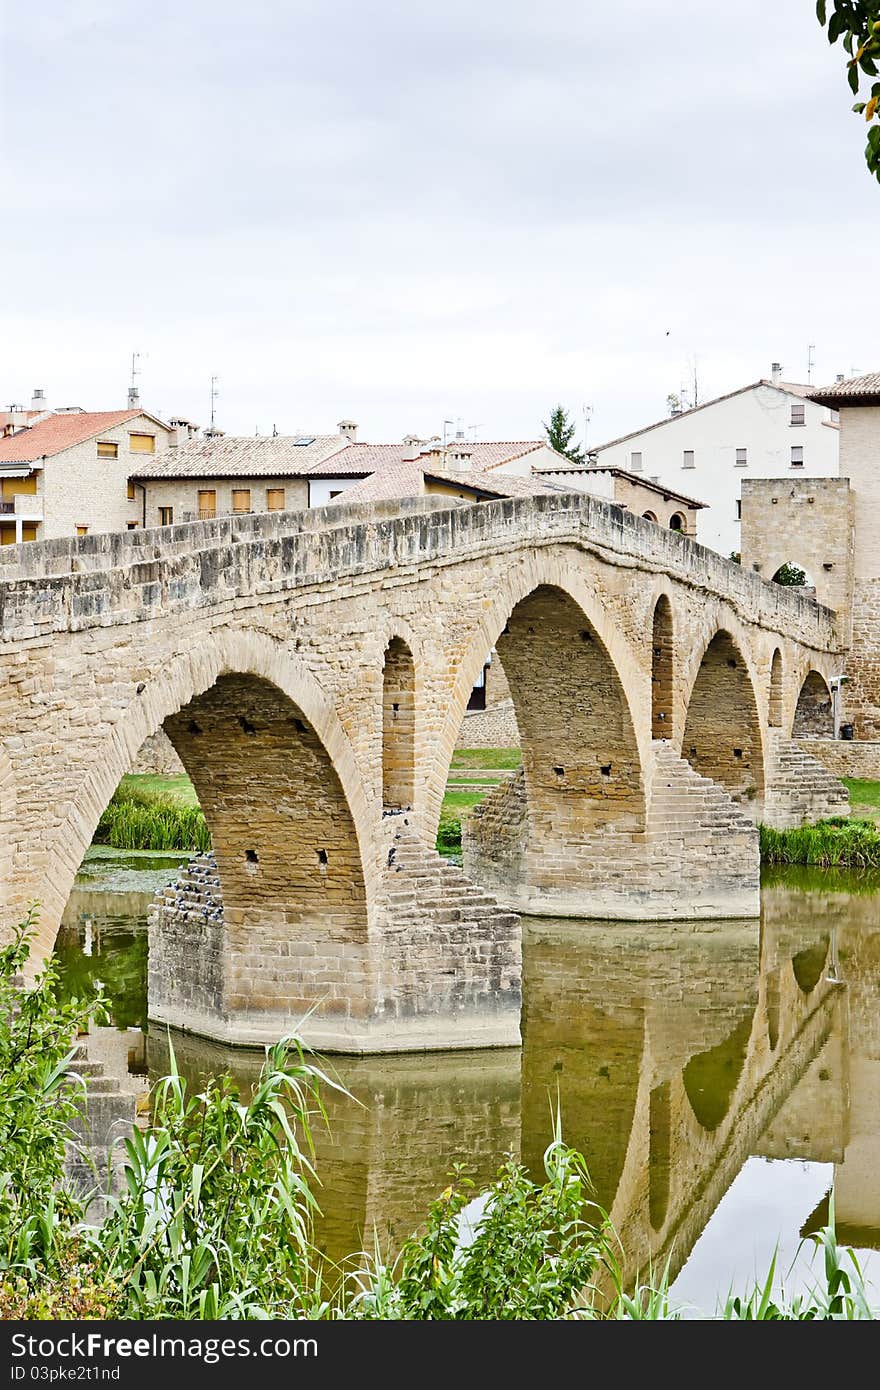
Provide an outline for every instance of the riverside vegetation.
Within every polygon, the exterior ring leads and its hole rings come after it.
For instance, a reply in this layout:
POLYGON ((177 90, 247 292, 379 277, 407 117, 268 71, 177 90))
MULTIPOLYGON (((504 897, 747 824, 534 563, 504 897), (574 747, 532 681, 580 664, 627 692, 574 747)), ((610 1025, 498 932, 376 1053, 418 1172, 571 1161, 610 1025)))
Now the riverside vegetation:
MULTIPOLYGON (((0 1313, 3 1319, 192 1319, 291 1318, 365 1320, 674 1320, 688 1311, 672 1306, 665 1275, 624 1288, 616 1238, 607 1216, 592 1198, 587 1161, 563 1141, 558 1108, 540 1182, 510 1157, 477 1202, 466 1170, 459 1168, 394 1261, 377 1249, 354 1256, 343 1268, 327 1268, 311 1239, 321 1182, 313 1164, 312 1127, 324 1119, 322 1094, 335 1085, 294 1037, 269 1047, 260 1077, 246 1101, 221 1077, 191 1096, 171 1057, 170 1073, 153 1088, 151 1122, 125 1139, 124 1183, 99 1224, 87 1224, 89 1201, 70 1190, 65 1182, 65 1156, 82 1084, 69 1074, 76 1038, 101 1011, 101 998, 60 1003, 56 967, 51 961, 27 992, 19 981, 29 955, 30 920, 0 954, 0 1313)), ((828 1225, 810 1240, 823 1259, 811 1293, 788 1297, 775 1291, 775 1272, 739 1296, 730 1296, 711 1316, 728 1320, 875 1319, 856 1258, 836 1245, 832 1211, 828 1225)))
MULTIPOLYGON (((210 832, 188 777, 125 776, 100 819, 94 842, 120 849, 207 851, 211 846, 210 832)), ((779 831, 762 825, 759 832, 762 863, 864 868, 880 866, 880 833, 871 812, 880 810, 880 783, 844 778, 858 815, 831 818, 813 825, 779 831)), ((454 754, 437 833, 436 848, 441 854, 455 856, 461 853, 462 820, 490 789, 520 765, 519 749, 460 749, 454 754)))

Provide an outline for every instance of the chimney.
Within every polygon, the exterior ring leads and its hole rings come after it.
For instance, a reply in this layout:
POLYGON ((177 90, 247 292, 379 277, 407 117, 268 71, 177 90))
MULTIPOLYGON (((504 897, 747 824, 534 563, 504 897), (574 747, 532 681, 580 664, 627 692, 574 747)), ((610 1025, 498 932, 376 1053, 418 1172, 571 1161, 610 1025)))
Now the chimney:
POLYGON ((28 413, 20 404, 12 403, 9 408, 10 424, 15 431, 27 428, 29 424, 28 413))
POLYGON ((780 362, 773 362, 771 365, 771 379, 774 384, 778 383, 781 379, 782 368, 780 362))
POLYGON ((835 383, 842 383, 845 379, 845 375, 842 373, 838 373, 835 378, 835 383))
POLYGON ((128 388, 128 395, 127 404, 129 409, 136 409, 140 407, 139 394, 137 386, 133 385, 128 388))
POLYGON ((418 458, 421 450, 421 446, 423 442, 421 438, 413 434, 409 434, 403 438, 403 452, 402 456, 404 461, 413 461, 418 458))
POLYGON ((357 434, 358 426, 356 422, 344 419, 338 422, 337 427, 339 433, 348 439, 352 444, 357 442, 357 434))
POLYGON ((47 410, 44 389, 35 387, 30 407, 31 411, 42 412, 47 410))

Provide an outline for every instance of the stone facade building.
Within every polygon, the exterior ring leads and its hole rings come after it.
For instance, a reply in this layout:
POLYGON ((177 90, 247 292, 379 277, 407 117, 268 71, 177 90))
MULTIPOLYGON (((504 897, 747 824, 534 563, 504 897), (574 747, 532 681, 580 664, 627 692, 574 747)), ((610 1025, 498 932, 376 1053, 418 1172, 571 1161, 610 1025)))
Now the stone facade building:
POLYGON ((130 529, 144 525, 144 491, 128 479, 139 459, 161 458, 172 440, 171 427, 139 407, 120 411, 91 412, 75 409, 49 412, 11 421, 0 443, 0 545, 130 529))

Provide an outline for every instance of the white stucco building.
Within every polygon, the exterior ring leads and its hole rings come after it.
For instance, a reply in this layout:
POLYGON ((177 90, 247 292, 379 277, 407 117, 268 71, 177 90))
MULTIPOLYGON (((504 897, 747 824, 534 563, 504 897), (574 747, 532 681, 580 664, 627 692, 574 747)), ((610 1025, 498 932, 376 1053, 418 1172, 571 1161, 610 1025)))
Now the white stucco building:
POLYGON ((601 467, 614 466, 663 484, 681 493, 698 496, 705 506, 697 518, 697 539, 726 556, 740 551, 739 523, 741 478, 824 477, 839 475, 839 428, 835 411, 808 398, 811 386, 782 381, 779 364, 773 364, 772 375, 693 408, 675 413, 644 428, 590 449, 591 456, 601 467))

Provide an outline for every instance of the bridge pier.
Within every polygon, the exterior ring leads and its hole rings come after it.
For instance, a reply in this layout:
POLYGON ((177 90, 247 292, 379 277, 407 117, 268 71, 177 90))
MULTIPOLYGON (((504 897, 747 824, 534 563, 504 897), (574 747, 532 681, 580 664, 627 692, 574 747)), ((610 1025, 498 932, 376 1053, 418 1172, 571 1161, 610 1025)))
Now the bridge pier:
POLYGON ((627 920, 667 920, 756 917, 759 913, 759 858, 757 830, 754 822, 720 785, 700 775, 662 739, 652 743, 647 777, 648 811, 644 831, 618 830, 613 823, 598 830, 585 830, 580 842, 561 855, 548 855, 530 820, 528 774, 522 770, 474 809, 463 830, 463 865, 465 873, 521 914, 627 920))
POLYGON ((271 1042, 291 1031, 317 1050, 357 1054, 520 1045, 521 945, 519 919, 419 840, 404 812, 383 817, 387 849, 366 935, 358 942, 328 914, 293 923, 285 912, 244 915, 223 905, 220 877, 213 855, 197 859, 156 899, 149 916, 149 1011, 151 1019, 230 1044, 250 1046, 271 1042))

